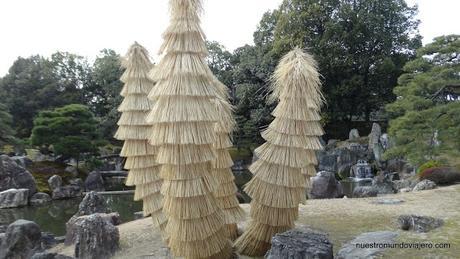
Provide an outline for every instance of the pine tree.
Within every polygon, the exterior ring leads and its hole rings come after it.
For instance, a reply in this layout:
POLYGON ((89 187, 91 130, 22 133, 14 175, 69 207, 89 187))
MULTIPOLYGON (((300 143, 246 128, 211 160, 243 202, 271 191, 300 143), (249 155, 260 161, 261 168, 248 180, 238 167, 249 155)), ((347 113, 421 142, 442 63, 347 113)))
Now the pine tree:
POLYGON ((263 256, 269 248, 272 236, 276 234, 293 228, 294 222, 298 217, 298 205, 306 200, 306 186, 310 176, 314 175, 317 162, 315 151, 322 148, 319 138, 323 133, 319 114, 323 99, 320 89, 320 82, 316 64, 312 56, 297 48, 284 56, 275 70, 272 99, 280 101, 272 114, 276 117, 262 135, 266 142, 255 150, 255 154, 259 159, 248 168, 255 175, 250 182, 246 185, 245 190, 252 198, 250 215, 251 220, 245 232, 236 242, 235 246, 241 254, 253 256, 263 256))
POLYGON ((215 159, 214 143, 216 139, 214 127, 219 118, 213 101, 218 95, 213 75, 206 63, 207 52, 199 16, 202 9, 200 0, 170 0, 171 17, 169 26, 163 36, 164 42, 159 52, 163 57, 157 67, 151 71, 151 76, 157 83, 148 96, 155 103, 147 118, 148 122, 152 124, 150 143, 158 147, 157 162, 161 165, 160 174, 163 181, 161 192, 164 196, 163 211, 167 218, 165 231, 169 239, 168 244, 174 256, 182 256, 188 258, 229 258, 232 253, 231 243, 226 237, 223 212, 213 194, 218 185, 212 174, 211 162, 215 159))
POLYGON ((228 94, 226 86, 216 79, 215 83, 219 91, 219 97, 214 100, 219 116, 219 120, 216 124, 214 129, 217 135, 217 139, 214 143, 214 147, 216 151, 217 156, 213 163, 213 177, 216 178, 219 186, 214 193, 214 194, 218 201, 219 205, 223 210, 224 214, 224 219, 227 229, 227 234, 230 239, 235 240, 238 234, 236 223, 244 218, 244 212, 240 206, 236 196, 237 188, 234 182, 234 176, 231 169, 233 162, 228 150, 232 145, 230 135, 234 129, 236 123, 233 117, 232 111, 232 107, 228 101, 228 94))
POLYGON ((148 73, 152 67, 147 50, 136 42, 130 48, 123 61, 123 65, 126 69, 120 80, 125 83, 121 93, 124 98, 118 109, 122 114, 118 122, 119 127, 115 135, 117 139, 125 141, 120 155, 126 157, 125 167, 129 172, 126 185, 131 186, 136 186, 134 200, 143 200, 143 209, 144 215, 151 215, 155 226, 164 226, 166 219, 162 213, 162 196, 160 192, 162 181, 159 175, 159 166, 155 163, 156 153, 156 149, 148 143, 148 133, 151 127, 144 119, 152 107, 152 102, 146 97, 154 86, 154 82, 149 78, 148 73))

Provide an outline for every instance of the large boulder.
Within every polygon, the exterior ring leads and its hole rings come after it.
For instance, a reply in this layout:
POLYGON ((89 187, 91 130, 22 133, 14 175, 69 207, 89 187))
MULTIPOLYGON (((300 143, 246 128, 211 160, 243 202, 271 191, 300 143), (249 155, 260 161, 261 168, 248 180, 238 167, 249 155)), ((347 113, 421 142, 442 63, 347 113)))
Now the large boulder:
POLYGON ((30 205, 35 206, 37 206, 45 204, 51 201, 52 200, 50 196, 46 193, 45 193, 40 192, 36 193, 31 197, 29 201, 30 205))
POLYGON ((104 185, 104 181, 99 171, 92 171, 87 177, 85 181, 85 187, 86 191, 104 191, 105 189, 104 185))
POLYGON ((94 214, 87 216, 81 216, 82 220, 76 223, 76 234, 75 257, 78 258, 89 258, 108 259, 112 257, 115 252, 119 249, 119 232, 117 227, 116 227, 98 214, 94 214))
POLYGON ((357 259, 374 258, 384 251, 384 249, 374 245, 375 243, 380 244, 386 244, 390 245, 395 243, 398 233, 394 232, 386 231, 380 231, 376 232, 372 232, 364 233, 358 236, 341 247, 336 256, 337 259, 357 259))
POLYGON ((426 216, 410 215, 402 215, 398 217, 398 225, 400 229, 405 230, 412 230, 418 232, 427 232, 431 230, 442 226, 444 222, 442 219, 439 219, 431 217, 426 216))
POLYGON ((289 258, 306 258, 329 259, 333 259, 333 245, 330 241, 325 233, 320 232, 309 229, 295 229, 280 234, 276 234, 272 239, 272 244, 271 248, 267 253, 265 257, 268 259, 289 258))
POLYGON ((62 187, 63 183, 63 182, 62 178, 58 175, 54 175, 48 179, 48 184, 51 190, 54 190, 58 188, 62 187))
POLYGON ((9 225, 6 231, 4 239, 0 246, 0 258, 22 259, 26 259, 31 258, 34 253, 42 251, 41 242, 41 233, 40 228, 35 222, 20 219, 16 221, 9 225))
MULTIPOLYGON (((76 225, 79 217, 86 215, 90 215, 96 213, 110 213, 111 211, 106 202, 103 196, 93 191, 86 194, 82 201, 79 205, 78 211, 67 221, 66 226, 66 237, 65 244, 68 245, 74 243, 76 236, 76 225)), ((118 222, 112 221, 112 224, 116 224, 118 222)), ((111 216, 106 217, 117 217, 113 215, 111 216)))
POLYGON ((0 209, 5 208, 12 208, 26 206, 28 203, 28 198, 29 190, 27 189, 11 189, 4 191, 0 192, 0 209))
POLYGON ((372 197, 376 197, 378 193, 378 190, 372 186, 357 186, 353 191, 353 198, 361 198, 372 197))
POLYGON ((434 182, 430 180, 425 179, 425 180, 418 182, 413 189, 413 191, 416 191, 429 190, 433 189, 437 187, 435 182, 434 182))
POLYGON ((52 195, 52 199, 57 200, 64 199, 68 199, 77 197, 81 196, 82 192, 81 188, 79 186, 73 185, 66 185, 53 190, 52 195))
POLYGON ((317 175, 311 178, 311 189, 309 193, 309 198, 314 199, 334 198, 338 198, 343 197, 343 189, 340 183, 335 179, 335 174, 331 172, 322 171, 317 173, 317 175))
POLYGON ((31 173, 21 166, 14 160, 9 157, 5 155, 0 155, 0 191, 2 191, 14 188, 17 189, 28 189, 30 196, 36 193, 37 189, 35 180, 31 173))

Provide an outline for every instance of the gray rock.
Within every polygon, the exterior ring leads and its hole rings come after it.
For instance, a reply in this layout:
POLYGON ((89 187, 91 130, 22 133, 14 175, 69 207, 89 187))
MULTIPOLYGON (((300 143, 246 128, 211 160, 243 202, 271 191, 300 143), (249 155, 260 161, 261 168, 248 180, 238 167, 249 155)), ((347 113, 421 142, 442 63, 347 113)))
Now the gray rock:
POLYGON ((11 189, 4 191, 0 192, 0 209, 7 208, 13 208, 25 206, 28 204, 28 198, 29 190, 27 189, 11 189))
POLYGON ((37 190, 36 183, 34 178, 31 173, 21 166, 8 156, 4 155, 0 155, 0 191, 2 191, 14 188, 15 189, 29 189, 29 196, 33 195, 37 190))
POLYGON ((82 189, 79 187, 81 186, 71 185, 65 185, 67 186, 62 186, 57 188, 52 191, 52 198, 53 200, 68 199, 77 197, 81 196, 82 192, 82 189))
POLYGON ((429 190, 433 189, 437 187, 435 183, 433 181, 425 179, 418 183, 417 184, 413 189, 413 191, 416 191, 429 190))
POLYGON ((373 203, 377 204, 388 205, 394 205, 399 204, 404 202, 404 200, 396 199, 386 198, 382 198, 384 199, 379 199, 373 202, 373 203))
POLYGON ((145 217, 142 211, 138 211, 140 212, 135 212, 134 215, 134 220, 142 219, 145 218, 145 217))
POLYGON ((360 138, 359 131, 356 129, 352 129, 351 131, 350 129, 349 136, 349 140, 355 140, 359 138, 360 138))
POLYGON ((363 233, 341 247, 336 256, 337 259, 362 259, 373 258, 378 255, 382 253, 385 249, 384 248, 374 247, 374 243, 381 244, 394 244, 395 240, 398 235, 396 232, 384 231, 380 231, 374 232, 363 233))
POLYGON ((67 166, 64 170, 64 171, 69 173, 73 176, 71 177, 77 177, 78 175, 78 169, 76 167, 72 166, 67 166))
POLYGON ((45 193, 40 192, 36 193, 31 197, 29 201, 30 205, 35 206, 37 206, 45 204, 51 201, 52 200, 50 196, 46 193, 45 193))
POLYGON ((0 258, 25 259, 30 258, 34 253, 42 251, 41 242, 41 233, 40 228, 35 222, 20 219, 16 221, 9 225, 6 231, 4 239, 0 247, 0 258))
POLYGON ((410 215, 402 215, 398 217, 398 225, 400 229, 405 230, 412 230, 418 232, 427 232, 431 230, 442 226, 444 222, 442 219, 439 219, 431 217, 426 216, 410 215))
POLYGON ((103 191, 105 190, 104 185, 104 181, 101 175, 98 171, 92 171, 88 176, 85 181, 85 187, 86 191, 103 191))
MULTIPOLYGON (((90 215, 96 213, 110 213, 111 211, 106 202, 103 196, 93 191, 88 193, 87 193, 79 205, 78 211, 70 218, 66 224, 66 239, 65 244, 68 245, 72 244, 75 240, 76 230, 75 228, 78 218, 85 215, 90 215)), ((116 224, 116 222, 112 222, 112 224, 116 224)))
POLYGON ((108 222, 98 214, 94 214, 87 216, 82 216, 83 219, 77 223, 76 227, 77 231, 75 250, 75 258, 88 258, 109 259, 119 248, 119 233, 118 228, 108 222))
POLYGON ((85 215, 89 215, 95 213, 107 213, 111 212, 111 210, 108 206, 106 201, 104 197, 96 192, 92 191, 88 193, 87 193, 79 205, 79 209, 75 215, 80 216, 85 215))
POLYGON ((399 180, 393 181, 393 188, 398 191, 405 188, 410 188, 413 182, 408 179, 401 179, 403 180, 399 180))
POLYGON ((272 244, 271 248, 267 253, 265 257, 268 259, 290 258, 297 259, 312 258, 319 259, 333 259, 333 245, 329 240, 325 233, 320 232, 309 229, 295 229, 280 234, 276 234, 272 239, 272 244))
POLYGON ((10 158, 15 161, 18 165, 24 168, 28 168, 27 167, 32 165, 33 163, 33 161, 29 158, 26 156, 14 156, 10 158))
POLYGON ((398 191, 402 193, 411 192, 412 190, 412 188, 403 188, 398 191))
POLYGON ((63 182, 62 178, 58 175, 54 175, 48 179, 48 184, 51 190, 53 191, 58 188, 62 187, 63 183, 63 182))
POLYGON ((337 171, 338 165, 337 166, 338 155, 334 154, 330 154, 325 151, 319 151, 318 153, 317 151, 318 167, 319 171, 337 172, 335 171, 337 171))
POLYGON ((372 186, 357 186, 353 191, 353 198, 361 198, 372 197, 376 197, 378 193, 378 190, 372 186))
POLYGON ((317 175, 311 178, 311 189, 309 193, 309 198, 314 199, 334 198, 338 198, 343 197, 343 190, 341 184, 335 179, 335 174, 331 172, 322 171, 317 173, 317 175))
POLYGON ((369 135, 369 147, 373 147, 374 145, 379 143, 382 135, 382 131, 380 125, 377 123, 373 123, 372 127, 371 132, 369 135))
POLYGON ((74 257, 67 256, 55 253, 48 252, 44 252, 42 253, 37 253, 32 256, 31 259, 74 259, 74 257))
POLYGON ((69 180, 69 184, 72 185, 79 186, 83 191, 84 187, 84 183, 83 180, 79 178, 77 178, 69 180))
POLYGON ((397 191, 394 187, 394 185, 390 178, 391 178, 391 175, 383 172, 379 174, 373 179, 372 186, 377 190, 378 194, 393 194, 397 192, 397 191))

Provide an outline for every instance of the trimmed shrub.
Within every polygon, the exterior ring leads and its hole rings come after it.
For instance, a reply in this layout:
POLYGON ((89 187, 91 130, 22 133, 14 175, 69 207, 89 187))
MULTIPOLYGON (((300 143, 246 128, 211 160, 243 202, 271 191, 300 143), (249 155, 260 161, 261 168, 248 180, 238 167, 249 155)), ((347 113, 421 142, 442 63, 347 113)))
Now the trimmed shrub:
POLYGON ((432 167, 434 168, 429 168, 420 173, 419 176, 420 180, 424 180, 427 179, 432 181, 436 183, 437 184, 452 184, 456 182, 460 182, 460 171, 455 168, 451 167, 432 167))

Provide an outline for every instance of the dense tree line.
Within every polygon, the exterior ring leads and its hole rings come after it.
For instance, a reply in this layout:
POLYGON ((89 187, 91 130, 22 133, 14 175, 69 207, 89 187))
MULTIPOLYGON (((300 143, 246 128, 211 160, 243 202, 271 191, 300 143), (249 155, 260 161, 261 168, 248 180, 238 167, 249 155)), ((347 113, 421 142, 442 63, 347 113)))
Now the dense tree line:
MULTIPOLYGON (((217 42, 208 42, 209 53, 208 62, 213 72, 229 87, 238 127, 233 138, 239 148, 260 141, 260 130, 267 126, 272 119, 270 114, 275 104, 266 104, 266 97, 269 93, 270 77, 280 57, 295 46, 307 49, 317 58, 322 78, 327 105, 323 112, 324 124, 329 124, 337 121, 350 122, 357 119, 366 120, 396 98, 393 90, 406 62, 415 58, 415 50, 421 46, 415 7, 410 7, 402 0, 285 0, 277 9, 265 13, 254 33, 254 45, 242 46, 231 53, 217 42)), ((13 127, 18 138, 28 138, 31 134, 34 119, 40 111, 49 110, 71 104, 83 104, 88 106, 99 122, 98 131, 104 139, 111 140, 118 115, 116 109, 121 99, 118 94, 122 85, 119 79, 122 72, 119 55, 112 50, 103 50, 92 64, 79 55, 59 51, 48 58, 37 56, 16 59, 6 76, 0 79, 0 98, 13 117, 13 127)))

